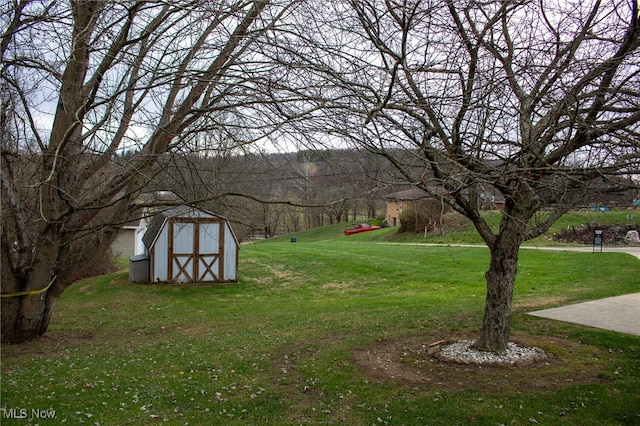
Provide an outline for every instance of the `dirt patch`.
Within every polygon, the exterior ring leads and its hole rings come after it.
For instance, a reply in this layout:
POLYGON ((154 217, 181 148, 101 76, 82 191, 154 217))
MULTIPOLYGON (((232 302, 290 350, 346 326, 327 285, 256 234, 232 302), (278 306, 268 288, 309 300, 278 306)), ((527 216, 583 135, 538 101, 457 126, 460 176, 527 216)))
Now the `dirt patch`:
POLYGON ((601 377, 601 368, 593 354, 599 350, 593 347, 586 348, 582 344, 568 340, 537 336, 526 340, 536 340, 529 343, 543 349, 547 355, 545 360, 528 365, 515 367, 505 366, 466 365, 442 361, 429 352, 429 344, 445 336, 412 336, 380 341, 370 347, 355 351, 353 355, 353 360, 361 372, 375 380, 400 382, 413 387, 451 391, 473 390, 481 392, 496 393, 510 391, 557 389, 570 384, 602 382, 606 380, 601 377))
POLYGON ((528 312, 542 308, 546 308, 552 306, 560 305, 570 300, 569 296, 550 296, 548 297, 543 297, 527 298, 526 300, 514 302, 512 309, 512 314, 515 313, 528 312))
POLYGON ((351 290, 353 286, 352 285, 351 283, 343 282, 330 282, 322 285, 322 288, 328 290, 351 290))
POLYGON ((60 350, 66 350, 68 347, 86 344, 94 340, 94 333, 90 331, 62 332, 55 331, 53 332, 48 332, 43 336, 37 338, 29 342, 12 344, 6 343, 2 343, 2 356, 6 357, 25 356, 37 354, 50 354, 60 350))

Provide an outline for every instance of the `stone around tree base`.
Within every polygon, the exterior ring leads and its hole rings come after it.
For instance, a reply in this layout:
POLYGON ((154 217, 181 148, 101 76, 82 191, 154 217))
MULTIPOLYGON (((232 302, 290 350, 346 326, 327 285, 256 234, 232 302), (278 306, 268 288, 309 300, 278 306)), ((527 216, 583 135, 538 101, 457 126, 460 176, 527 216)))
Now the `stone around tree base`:
POLYGON ((470 347, 476 342, 473 340, 465 340, 454 342, 445 342, 441 341, 430 345, 433 356, 442 361, 463 364, 476 364, 482 366, 520 366, 529 365, 547 358, 546 353, 539 348, 519 345, 513 342, 508 343, 507 350, 502 354, 498 354, 491 352, 479 351, 470 347), (434 348, 439 348, 438 352, 434 348))

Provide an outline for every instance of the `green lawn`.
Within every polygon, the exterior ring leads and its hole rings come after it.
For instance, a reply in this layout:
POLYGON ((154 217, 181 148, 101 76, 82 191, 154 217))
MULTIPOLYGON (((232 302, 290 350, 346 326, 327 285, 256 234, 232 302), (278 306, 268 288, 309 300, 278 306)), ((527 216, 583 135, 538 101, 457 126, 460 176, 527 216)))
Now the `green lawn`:
POLYGON ((211 286, 146 285, 128 283, 128 272, 90 279, 72 286, 58 302, 48 336, 32 344, 2 346, 2 424, 179 425, 276 424, 423 425, 640 424, 640 338, 527 316, 528 310, 640 291, 640 261, 625 254, 522 251, 514 300, 512 336, 545 349, 552 356, 546 364, 516 368, 441 367, 418 349, 439 339, 473 338, 480 324, 484 299, 484 273, 489 263, 487 249, 391 244, 381 238, 389 229, 348 237, 341 235, 344 225, 297 234, 296 244, 284 237, 242 246, 239 283, 211 286), (386 348, 397 350, 394 370, 387 371, 366 361, 368 355, 386 348), (37 414, 55 411, 55 419, 37 418, 37 414), (27 419, 11 419, 25 410, 27 419))

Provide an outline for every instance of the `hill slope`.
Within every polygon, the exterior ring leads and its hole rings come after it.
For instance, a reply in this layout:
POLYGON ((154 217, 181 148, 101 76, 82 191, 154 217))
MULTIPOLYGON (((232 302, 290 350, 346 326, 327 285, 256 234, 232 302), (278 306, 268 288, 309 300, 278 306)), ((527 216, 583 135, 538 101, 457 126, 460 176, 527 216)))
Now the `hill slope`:
MULTIPOLYGON (((485 244, 469 220, 457 213, 448 213, 443 220, 444 224, 442 232, 432 232, 427 234, 397 233, 398 228, 394 227, 348 236, 343 235, 344 230, 350 227, 352 223, 341 223, 279 236, 271 239, 278 241, 295 237, 297 241, 320 241, 338 238, 348 241, 399 242, 450 244, 485 244)), ((630 210, 624 210, 607 211, 581 211, 569 212, 559 219, 546 234, 529 241, 528 244, 543 245, 554 245, 570 243, 581 244, 591 244, 590 236, 584 237, 584 231, 580 232, 581 239, 562 239, 554 238, 554 234, 562 233, 567 230, 579 229, 584 226, 590 233, 597 223, 610 231, 605 230, 605 237, 613 232, 624 233, 629 229, 635 229, 640 230, 640 211, 630 210)), ((502 214, 498 211, 490 211, 485 213, 485 217, 491 226, 497 230, 502 214)), ((605 239, 606 244, 614 244, 614 238, 605 239)), ((622 243, 621 239, 616 237, 615 242, 622 243)))

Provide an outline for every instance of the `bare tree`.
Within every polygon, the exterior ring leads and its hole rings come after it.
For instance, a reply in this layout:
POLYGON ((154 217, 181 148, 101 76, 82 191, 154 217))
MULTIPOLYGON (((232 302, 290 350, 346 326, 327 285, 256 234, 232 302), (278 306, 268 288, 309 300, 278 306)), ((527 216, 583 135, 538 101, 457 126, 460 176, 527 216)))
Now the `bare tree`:
MULTIPOLYGON (((232 126, 257 131, 258 114, 251 110, 261 100, 255 96, 257 75, 268 71, 256 48, 266 30, 272 31, 296 2, 284 0, 248 0, 163 2, 82 0, 56 1, 13 0, 2 4, 3 31, 1 40, 2 162, 0 173, 2 193, 2 342, 20 342, 38 337, 47 330, 56 299, 88 268, 100 261, 116 235, 117 227, 130 217, 141 189, 156 177, 155 162, 162 154, 197 150, 198 133, 232 126), (136 155, 123 156, 126 151, 136 155)), ((220 147, 229 141, 222 138, 217 141, 220 147)))
POLYGON ((568 2, 559 0, 477 1, 460 0, 355 0, 348 2, 332 2, 297 13, 298 25, 308 28, 300 37, 290 37, 273 49, 273 56, 291 65, 271 94, 278 99, 278 110, 287 115, 297 131, 326 132, 387 159, 398 172, 394 178, 433 194, 470 219, 492 252, 486 278, 486 299, 483 323, 475 348, 500 352, 508 346, 511 304, 521 243, 549 230, 550 225, 597 185, 602 191, 619 190, 634 184, 630 177, 640 171, 640 25, 637 0, 568 2), (491 191, 498 191, 506 201, 499 229, 494 232, 481 214, 482 199, 491 191))

